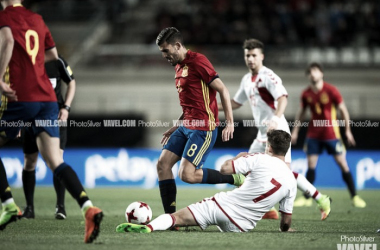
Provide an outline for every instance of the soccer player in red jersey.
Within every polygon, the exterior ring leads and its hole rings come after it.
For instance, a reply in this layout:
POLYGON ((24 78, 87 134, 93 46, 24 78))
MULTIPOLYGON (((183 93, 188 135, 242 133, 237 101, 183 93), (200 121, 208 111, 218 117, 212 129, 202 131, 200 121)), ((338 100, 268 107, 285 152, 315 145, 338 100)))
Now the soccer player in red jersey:
POLYGON ((240 175, 224 175, 215 170, 202 167, 216 140, 218 122, 218 110, 216 93, 219 93, 226 117, 226 125, 222 132, 222 141, 232 140, 234 129, 233 118, 229 92, 207 58, 203 55, 186 49, 184 45, 181 33, 173 26, 162 30, 158 36, 156 42, 163 56, 175 69, 175 84, 183 112, 179 119, 177 124, 165 132, 161 142, 164 146, 157 165, 160 193, 165 213, 172 213, 176 211, 176 186, 172 170, 173 165, 180 160, 179 177, 187 183, 206 183, 211 184, 228 183, 240 186, 244 177, 240 175))
MULTIPOLYGON (((8 141, 16 137, 22 127, 13 124, 32 123, 26 129, 37 137, 38 148, 47 165, 64 185, 72 196, 76 199, 82 210, 85 220, 85 242, 90 243, 98 236, 100 223, 104 214, 101 210, 93 206, 76 174, 70 166, 64 162, 60 154, 59 141, 59 130, 57 121, 58 115, 58 104, 53 88, 46 74, 44 62, 58 59, 57 51, 51 35, 41 16, 26 9, 21 4, 21 0, 2 0, 1 3, 4 10, 0 12, 0 91, 3 95, 1 99, 1 106, 0 147, 8 141), (41 122, 40 126, 36 126, 37 119, 41 122)), ((4 229, 10 223, 20 217, 20 210, 13 199, 6 175, 5 169, 0 158, 0 196, 3 208, 0 218, 0 230, 4 229)))
MULTIPOLYGON (((307 155, 308 169, 306 176, 309 182, 313 183, 315 179, 315 170, 319 156, 325 147, 329 155, 332 155, 342 171, 342 177, 347 186, 351 196, 353 205, 361 208, 366 206, 366 202, 357 195, 353 179, 347 163, 345 147, 341 139, 340 131, 337 122, 337 113, 340 112, 345 122, 345 133, 347 140, 349 146, 355 146, 355 141, 349 125, 349 113, 341 95, 336 87, 328 83, 323 80, 323 70, 321 65, 317 63, 311 63, 308 67, 306 71, 310 81, 310 86, 301 94, 301 106, 295 117, 296 122, 301 121, 304 119, 308 106, 312 114, 311 122, 309 124, 305 146, 305 151, 307 155)), ((295 201, 295 206, 308 206, 307 194, 305 197, 301 197, 295 201)), ((292 132, 292 143, 296 145, 299 131, 299 126, 295 126, 292 132)))

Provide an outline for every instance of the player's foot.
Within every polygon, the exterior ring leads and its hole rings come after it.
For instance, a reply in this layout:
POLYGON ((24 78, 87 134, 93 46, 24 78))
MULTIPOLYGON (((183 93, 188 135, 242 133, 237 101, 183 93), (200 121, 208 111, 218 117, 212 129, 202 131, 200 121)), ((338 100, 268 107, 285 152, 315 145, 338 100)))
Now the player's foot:
POLYGON ((14 203, 12 203, 5 206, 3 206, 3 210, 0 217, 0 230, 4 230, 9 223, 14 222, 18 219, 20 219, 22 215, 22 213, 18 206, 14 203))
POLYGON ((244 183, 245 177, 245 176, 241 174, 232 174, 233 180, 234 178, 234 184, 232 184, 238 187, 240 186, 244 183))
POLYGON ((310 207, 312 206, 312 202, 313 202, 311 198, 307 199, 303 196, 301 196, 295 200, 293 206, 296 207, 310 207))
POLYGON ((331 204, 332 200, 329 196, 325 195, 321 195, 321 198, 317 201, 317 205, 320 210, 321 214, 321 220, 325 220, 329 215, 331 210, 331 204))
POLYGON ((66 214, 64 205, 60 204, 62 205, 57 205, 56 207, 55 218, 59 220, 67 219, 66 218, 66 214))
POLYGON ((34 207, 32 206, 26 206, 26 207, 23 212, 22 217, 23 218, 29 219, 33 219, 35 218, 34 207))
POLYGON ((271 210, 264 214, 265 215, 261 218, 264 219, 272 219, 276 220, 279 219, 278 212, 274 207, 270 209, 271 210))
POLYGON ((150 233, 151 231, 151 230, 148 226, 144 225, 135 224, 129 223, 125 223, 118 225, 116 228, 116 232, 121 233, 127 232, 142 233, 150 233))
POLYGON ((366 207, 366 203, 362 198, 357 195, 355 195, 352 199, 353 206, 355 207, 362 208, 366 207))
POLYGON ((84 242, 86 243, 90 243, 94 241, 97 237, 100 231, 100 224, 102 220, 103 216, 103 213, 101 209, 92 206, 92 207, 87 208, 85 212, 85 233, 84 242))

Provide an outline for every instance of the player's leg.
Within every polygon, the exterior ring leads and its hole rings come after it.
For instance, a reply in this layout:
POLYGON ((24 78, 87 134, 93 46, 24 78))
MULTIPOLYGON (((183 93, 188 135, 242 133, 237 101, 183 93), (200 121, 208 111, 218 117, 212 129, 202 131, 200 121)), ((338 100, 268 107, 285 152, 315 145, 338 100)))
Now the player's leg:
POLYGON ((329 142, 328 147, 327 149, 329 154, 333 154, 334 158, 334 159, 340 168, 342 172, 342 177, 347 186, 348 189, 352 200, 353 205, 356 207, 363 208, 366 206, 366 202, 361 198, 357 195, 355 186, 352 175, 348 166, 348 164, 346 158, 346 152, 343 144, 341 140, 335 140, 337 141, 332 142, 334 141, 329 142))
MULTIPOLYGON (((91 243, 98 236, 100 224, 103 217, 103 212, 99 208, 94 207, 83 187, 76 173, 67 163, 63 162, 60 152, 59 142, 59 132, 58 127, 33 127, 37 140, 38 149, 48 166, 67 189, 72 196, 77 202, 81 209, 85 219, 85 232, 84 243, 91 243)), ((57 117, 58 111, 58 106, 56 102, 52 103, 41 103, 41 110, 35 118, 36 119, 52 120, 53 124, 57 117)))
MULTIPOLYGON (((217 135, 217 130, 211 131, 205 131, 184 129, 187 133, 189 138, 187 142, 183 152, 179 170, 179 177, 184 181, 192 184, 197 183, 210 184, 214 184, 225 183, 234 184, 237 178, 232 175, 224 175, 215 169, 203 168, 203 165, 212 149, 215 143, 217 135)), ((243 183, 238 183, 239 186, 243 183)))
POLYGON ((316 168, 319 156, 322 153, 323 147, 322 143, 318 140, 310 138, 307 138, 305 142, 304 148, 307 158, 308 169, 306 173, 306 178, 300 174, 297 178, 297 187, 303 192, 303 196, 297 198, 294 203, 294 207, 312 206, 312 201, 309 197, 315 197, 320 198, 317 196, 315 196, 316 188, 312 185, 315 180, 315 168, 316 168))
MULTIPOLYGON (((2 212, 0 218, 0 230, 4 230, 8 224, 15 221, 19 218, 21 218, 21 212, 17 205, 15 203, 8 182, 6 173, 5 168, 1 159, 0 157, 0 197, 2 205, 2 212)), ((3 146, 8 140, 9 139, 3 138, 5 137, 0 137, 0 146, 3 146)))
POLYGON ((36 182, 36 178, 35 171, 37 163, 38 157, 38 148, 36 142, 36 138, 33 134, 32 128, 26 128, 22 130, 23 147, 24 157, 24 168, 22 174, 22 178, 24 194, 26 201, 26 207, 23 212, 23 218, 31 219, 35 217, 34 210, 34 194, 36 182))
POLYGON ((91 243, 98 235, 99 231, 99 226, 103 216, 102 212, 98 207, 94 207, 86 192, 81 184, 77 175, 73 169, 66 163, 62 161, 59 150, 59 137, 52 137, 46 132, 42 132, 37 135, 37 143, 39 150, 47 165, 52 170, 54 174, 64 185, 72 196, 77 202, 81 209, 86 221, 85 237, 84 241, 87 243, 91 243))
POLYGON ((24 210, 23 214, 23 218, 25 218, 30 219, 35 217, 34 210, 34 194, 36 182, 36 178, 35 171, 36 166, 38 157, 38 152, 33 153, 29 154, 24 154, 24 168, 22 174, 22 176, 23 188, 26 201, 26 207, 24 210))
POLYGON ((175 226, 196 226, 197 224, 189 209, 188 208, 184 208, 172 214, 162 214, 152 221, 147 225, 141 225, 129 223, 125 223, 121 224, 116 227, 116 232, 122 233, 124 232, 147 233, 155 231, 161 231, 169 229, 175 226))
MULTIPOLYGON (((54 175, 53 176, 53 182, 57 200, 56 201, 56 205, 55 218, 58 219, 66 219, 65 202, 64 204, 65 198, 65 191, 66 191, 65 187, 58 178, 54 175)), ((60 127, 60 155, 63 162, 63 155, 67 140, 67 128, 65 127, 60 127)))
POLYGON ((176 185, 172 171, 172 168, 176 162, 180 160, 180 157, 176 154, 164 148, 162 151, 157 163, 157 169, 159 184, 160 194, 163 206, 165 213, 174 213, 176 210, 176 198, 177 190, 176 185))

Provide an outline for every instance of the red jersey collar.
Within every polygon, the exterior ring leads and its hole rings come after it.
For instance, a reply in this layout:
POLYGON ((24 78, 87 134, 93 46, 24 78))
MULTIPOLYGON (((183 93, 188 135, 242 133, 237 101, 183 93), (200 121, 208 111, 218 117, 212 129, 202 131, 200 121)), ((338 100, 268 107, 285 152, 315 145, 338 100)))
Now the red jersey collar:
POLYGON ((24 7, 21 3, 17 3, 17 4, 10 5, 5 8, 6 9, 11 7, 15 8, 16 7, 24 7))

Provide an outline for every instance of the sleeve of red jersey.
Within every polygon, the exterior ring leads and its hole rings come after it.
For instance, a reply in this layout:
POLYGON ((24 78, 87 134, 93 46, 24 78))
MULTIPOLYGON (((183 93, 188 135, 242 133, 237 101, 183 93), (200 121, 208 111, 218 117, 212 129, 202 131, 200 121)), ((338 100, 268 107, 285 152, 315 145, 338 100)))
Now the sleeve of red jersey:
POLYGON ((9 25, 7 21, 6 14, 5 16, 4 12, 0 12, 0 29, 4 27, 9 27, 9 25))
POLYGON ((331 92, 332 102, 337 105, 341 103, 342 101, 343 103, 343 98, 338 89, 334 86, 331 87, 331 92))
POLYGON ((200 78, 208 85, 215 79, 219 77, 217 73, 211 63, 205 56, 201 55, 198 58, 198 60, 195 64, 195 70, 200 74, 200 78))
POLYGON ((45 25, 46 34, 45 37, 45 50, 47 50, 51 49, 55 47, 55 43, 51 34, 47 26, 45 25))

